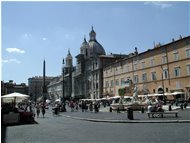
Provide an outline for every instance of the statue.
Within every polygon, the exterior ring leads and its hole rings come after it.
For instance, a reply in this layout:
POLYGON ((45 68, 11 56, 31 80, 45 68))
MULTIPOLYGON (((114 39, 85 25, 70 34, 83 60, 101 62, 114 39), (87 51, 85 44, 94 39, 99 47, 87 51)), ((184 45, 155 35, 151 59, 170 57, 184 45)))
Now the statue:
POLYGON ((138 89, 136 85, 135 86, 133 92, 133 97, 132 101, 137 101, 138 100, 138 96, 137 92, 138 94, 138 89))

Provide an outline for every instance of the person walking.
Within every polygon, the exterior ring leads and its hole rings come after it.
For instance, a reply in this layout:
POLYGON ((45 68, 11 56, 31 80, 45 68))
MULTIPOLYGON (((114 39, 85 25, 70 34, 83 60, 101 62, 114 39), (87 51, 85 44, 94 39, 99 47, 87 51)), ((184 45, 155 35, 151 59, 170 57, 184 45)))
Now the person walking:
POLYGON ((70 102, 71 112, 74 112, 74 106, 75 108, 74 103, 72 100, 71 100, 70 102))
POLYGON ((82 106, 81 104, 82 108, 82 112, 84 112, 85 106, 85 104, 83 100, 82 102, 82 106))
POLYGON ((75 108, 77 112, 78 110, 78 102, 76 100, 75 104, 75 108))
POLYGON ((44 119, 45 111, 45 103, 42 103, 42 104, 41 108, 43 117, 44 119))
POLYGON ((93 103, 91 101, 89 105, 89 109, 92 113, 93 111, 93 103))
POLYGON ((37 119, 39 117, 40 111, 40 107, 39 103, 37 103, 36 107, 37 119))

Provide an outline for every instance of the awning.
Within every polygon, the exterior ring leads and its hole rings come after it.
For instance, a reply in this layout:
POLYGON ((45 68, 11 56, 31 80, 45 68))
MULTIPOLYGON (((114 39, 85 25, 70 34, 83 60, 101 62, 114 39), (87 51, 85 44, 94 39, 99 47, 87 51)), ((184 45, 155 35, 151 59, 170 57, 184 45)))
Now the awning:
POLYGON ((154 94, 150 94, 146 95, 149 97, 158 96, 163 96, 163 94, 156 93, 154 94))
POLYGON ((184 93, 186 92, 176 92, 178 91, 172 93, 172 95, 186 94, 184 93))
POLYGON ((138 97, 145 97, 149 95, 147 95, 138 95, 138 97))
POLYGON ((174 92, 178 92, 176 91, 180 92, 184 92, 184 89, 180 88, 175 88, 177 89, 172 89, 171 92, 173 93, 174 92))

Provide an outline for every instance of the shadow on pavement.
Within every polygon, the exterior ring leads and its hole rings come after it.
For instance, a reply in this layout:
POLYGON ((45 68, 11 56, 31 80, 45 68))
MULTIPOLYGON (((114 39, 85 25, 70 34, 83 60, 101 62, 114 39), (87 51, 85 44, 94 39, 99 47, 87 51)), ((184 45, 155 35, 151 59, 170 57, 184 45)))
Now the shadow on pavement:
POLYGON ((5 127, 5 129, 1 129, 4 131, 5 130, 7 126, 15 126, 28 125, 38 124, 38 122, 34 121, 29 123, 28 122, 16 123, 3 124, 2 127, 2 128, 5 127))
POLYGON ((1 143, 5 143, 6 141, 6 126, 2 125, 1 128, 1 143))

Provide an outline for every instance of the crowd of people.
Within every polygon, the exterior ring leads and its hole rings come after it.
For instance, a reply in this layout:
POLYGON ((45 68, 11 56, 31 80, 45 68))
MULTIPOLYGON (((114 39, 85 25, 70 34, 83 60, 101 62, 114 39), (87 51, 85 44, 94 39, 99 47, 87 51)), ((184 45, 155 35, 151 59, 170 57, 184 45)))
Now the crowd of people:
POLYGON ((43 117, 44 119, 44 117, 46 110, 45 112, 46 107, 46 103, 42 102, 40 103, 38 103, 35 105, 36 109, 37 118, 38 118, 40 114, 40 110, 41 112, 43 117))
POLYGON ((52 111, 54 115, 58 115, 61 111, 65 112, 66 110, 66 105, 68 110, 68 111, 75 112, 76 112, 80 109, 82 112, 86 112, 88 111, 97 113, 98 111, 99 113, 99 109, 102 104, 105 108, 107 104, 106 102, 95 101, 94 99, 94 101, 86 100, 68 100, 64 102, 56 102, 52 104, 52 111))
POLYGON ((162 107, 164 103, 164 102, 160 100, 157 98, 156 100, 156 104, 153 105, 150 103, 147 108, 148 110, 148 112, 164 112, 163 108, 162 107))

